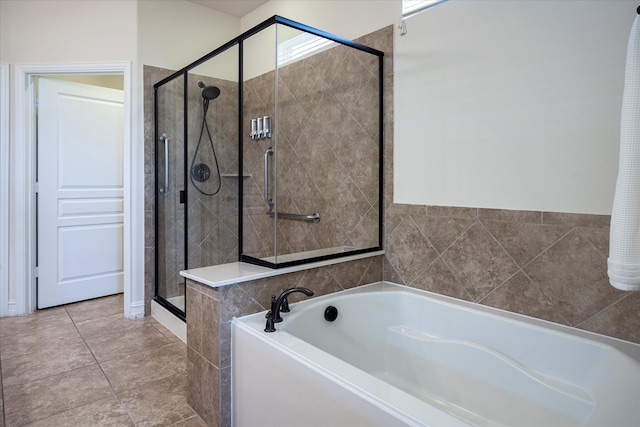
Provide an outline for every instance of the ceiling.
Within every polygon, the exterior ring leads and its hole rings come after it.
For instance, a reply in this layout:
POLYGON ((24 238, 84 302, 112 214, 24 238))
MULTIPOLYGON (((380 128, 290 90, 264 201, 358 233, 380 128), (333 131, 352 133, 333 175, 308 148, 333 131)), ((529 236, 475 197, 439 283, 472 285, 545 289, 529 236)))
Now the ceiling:
POLYGON ((241 18, 259 7, 269 0, 186 0, 193 3, 235 16, 241 18))

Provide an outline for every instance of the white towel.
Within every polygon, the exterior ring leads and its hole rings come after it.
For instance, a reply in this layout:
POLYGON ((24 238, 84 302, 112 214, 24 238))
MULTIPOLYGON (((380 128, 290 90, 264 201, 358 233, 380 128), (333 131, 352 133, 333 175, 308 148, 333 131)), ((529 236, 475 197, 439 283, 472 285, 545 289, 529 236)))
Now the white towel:
POLYGON ((640 290, 640 21, 640 16, 636 16, 632 27, 628 45, 621 119, 619 169, 611 218, 609 255, 608 264, 608 273, 611 285, 621 290, 629 291, 640 290))

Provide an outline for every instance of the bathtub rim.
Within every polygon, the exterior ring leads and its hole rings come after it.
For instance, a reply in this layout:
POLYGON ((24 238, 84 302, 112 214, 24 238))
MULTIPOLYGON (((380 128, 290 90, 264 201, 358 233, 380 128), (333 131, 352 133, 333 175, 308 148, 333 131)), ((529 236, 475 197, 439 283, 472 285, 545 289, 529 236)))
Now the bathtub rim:
MULTIPOLYGON (((371 292, 395 292, 400 291, 423 296, 439 301, 449 306, 451 305, 468 310, 481 312, 492 317, 505 317, 511 320, 519 321, 533 326, 547 328, 557 332, 571 335, 612 347, 618 350, 640 363, 640 344, 614 337, 570 326, 531 316, 456 298, 400 284, 390 281, 378 281, 367 284, 346 289, 297 302, 291 304, 291 308, 300 304, 304 305, 318 303, 343 295, 347 295, 371 292)), ((233 318, 240 321, 254 316, 265 315, 267 310, 233 318)))
POLYGON ((487 315, 505 317, 532 325, 551 329, 555 331, 595 341, 613 347, 626 354, 640 364, 640 343, 637 343, 571 326, 507 310, 432 292, 389 281, 384 280, 328 294, 296 303, 297 304, 304 302, 310 303, 333 296, 355 294, 365 292, 377 291, 386 292, 401 291, 423 296, 474 311, 479 311, 487 315))

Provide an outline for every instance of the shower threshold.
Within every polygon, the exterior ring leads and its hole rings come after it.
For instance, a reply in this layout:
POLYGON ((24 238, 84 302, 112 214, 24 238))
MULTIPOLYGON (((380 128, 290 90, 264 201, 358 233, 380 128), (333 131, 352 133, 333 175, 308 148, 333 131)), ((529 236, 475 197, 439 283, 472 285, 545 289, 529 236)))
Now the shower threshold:
POLYGON ((165 300, 173 305, 177 308, 184 312, 185 310, 185 296, 183 295, 179 295, 174 297, 166 298, 167 299, 165 300))
POLYGON ((183 342, 186 344, 186 323, 156 301, 152 299, 151 304, 151 316, 162 325, 166 328, 183 342))

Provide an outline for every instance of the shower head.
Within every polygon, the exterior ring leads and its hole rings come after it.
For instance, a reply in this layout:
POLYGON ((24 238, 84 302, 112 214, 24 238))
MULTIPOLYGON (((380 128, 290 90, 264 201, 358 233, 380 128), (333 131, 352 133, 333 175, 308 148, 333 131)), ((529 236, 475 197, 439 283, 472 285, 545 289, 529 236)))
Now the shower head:
POLYGON ((220 94, 220 89, 215 86, 206 86, 202 80, 197 82, 198 87, 202 89, 203 107, 205 114, 207 113, 209 105, 209 101, 217 98, 220 94))
POLYGON ((212 100, 217 98, 220 94, 220 90, 218 87, 212 86, 208 86, 202 89, 202 97, 207 100, 212 100))
POLYGON ((204 82, 202 81, 198 81, 197 83, 198 87, 202 89, 202 97, 206 100, 212 100, 217 98, 220 94, 220 90, 218 87, 212 86, 206 86, 204 82))

